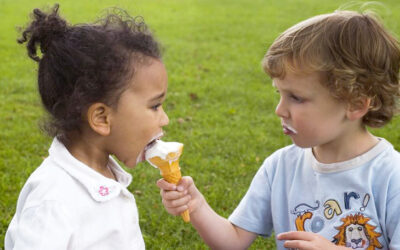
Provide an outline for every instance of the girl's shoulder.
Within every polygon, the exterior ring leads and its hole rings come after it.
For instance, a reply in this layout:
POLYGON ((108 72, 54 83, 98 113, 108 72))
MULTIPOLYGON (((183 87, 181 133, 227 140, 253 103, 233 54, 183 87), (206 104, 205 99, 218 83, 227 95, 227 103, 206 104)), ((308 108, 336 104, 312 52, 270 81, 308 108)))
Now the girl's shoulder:
POLYGON ((74 200, 74 191, 77 187, 77 184, 71 176, 55 164, 49 156, 42 163, 30 176, 23 187, 21 191, 19 200, 24 200, 25 207, 35 206, 37 204, 41 204, 44 202, 52 202, 66 204, 74 200))

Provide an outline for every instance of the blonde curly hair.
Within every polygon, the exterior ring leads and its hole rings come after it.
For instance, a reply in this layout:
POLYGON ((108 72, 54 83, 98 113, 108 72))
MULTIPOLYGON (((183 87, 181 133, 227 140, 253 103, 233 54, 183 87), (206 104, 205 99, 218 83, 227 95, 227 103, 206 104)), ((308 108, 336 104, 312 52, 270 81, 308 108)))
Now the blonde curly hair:
POLYGON ((372 12, 359 13, 354 11, 337 11, 333 13, 316 16, 299 23, 285 31, 276 39, 267 52, 263 60, 263 68, 270 77, 283 79, 287 71, 308 73, 315 72, 323 73, 324 77, 322 83, 328 87, 334 98, 347 102, 352 105, 359 105, 366 97, 371 99, 369 110, 362 120, 363 124, 372 127, 381 127, 390 121, 398 111, 398 97, 400 96, 399 79, 400 51, 399 43, 396 38, 385 29, 377 15, 372 12))

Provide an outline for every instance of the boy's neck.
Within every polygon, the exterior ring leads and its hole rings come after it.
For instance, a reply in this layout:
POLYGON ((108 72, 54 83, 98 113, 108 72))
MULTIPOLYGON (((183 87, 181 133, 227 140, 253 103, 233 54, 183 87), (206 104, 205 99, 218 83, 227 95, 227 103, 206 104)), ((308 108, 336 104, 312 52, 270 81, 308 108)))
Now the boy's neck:
POLYGON ((379 140, 365 129, 356 133, 352 133, 337 140, 323 145, 319 145, 312 148, 314 156, 319 162, 327 164, 346 161, 352 159, 365 153, 375 146, 379 141, 379 140))

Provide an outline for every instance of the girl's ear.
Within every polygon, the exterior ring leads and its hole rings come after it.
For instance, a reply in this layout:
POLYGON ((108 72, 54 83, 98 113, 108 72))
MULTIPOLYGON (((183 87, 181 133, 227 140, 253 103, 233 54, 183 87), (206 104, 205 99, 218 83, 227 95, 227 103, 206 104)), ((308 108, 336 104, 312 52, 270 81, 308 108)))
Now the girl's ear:
POLYGON ((347 113, 346 114, 348 119, 352 121, 359 119, 361 119, 369 110, 371 102, 371 98, 368 98, 364 97, 366 98, 361 98, 356 102, 348 105, 347 113))
POLYGON ((105 104, 103 103, 95 103, 89 106, 87 113, 87 118, 89 126, 97 133, 103 136, 108 136, 110 133, 111 129, 110 116, 111 112, 111 108, 105 104))

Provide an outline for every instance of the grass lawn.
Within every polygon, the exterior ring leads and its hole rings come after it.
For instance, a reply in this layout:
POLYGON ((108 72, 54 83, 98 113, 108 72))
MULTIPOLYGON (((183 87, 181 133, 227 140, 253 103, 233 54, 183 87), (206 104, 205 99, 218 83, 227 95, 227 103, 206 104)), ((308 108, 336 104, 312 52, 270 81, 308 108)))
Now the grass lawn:
MULTIPOLYGON (((273 112, 279 98, 271 86, 271 81, 262 71, 260 62, 268 47, 279 33, 297 22, 314 15, 330 12, 347 2, 342 0, 327 1, 311 0, 300 1, 292 0, 267 1, 263 0, 175 0, 73 1, 61 0, 60 5, 61 15, 72 23, 92 22, 106 7, 117 6, 124 8, 132 15, 142 15, 163 45, 164 61, 169 73, 169 91, 165 106, 170 118, 170 124, 166 129, 167 135, 164 139, 184 142, 185 148, 181 162, 183 174, 192 176, 211 206, 222 216, 229 216, 247 190, 253 176, 266 156, 281 147, 291 143, 290 139, 282 134, 279 120, 273 112)), ((17 27, 28 23, 28 15, 34 7, 52 6, 53 2, 38 0, 0 0, 0 119, 0 250, 4 244, 4 234, 14 213, 19 191, 30 174, 46 156, 51 140, 39 131, 38 124, 43 115, 36 89, 36 65, 27 57, 25 48, 15 43, 18 36, 17 27)), ((133 170, 129 170, 134 179, 129 189, 135 194, 139 210, 142 232, 148 249, 207 249, 191 225, 183 223, 181 219, 169 215, 163 208, 155 182, 159 178, 159 171, 142 162, 133 170)), ((400 0, 382 1, 383 6, 378 6, 378 10, 387 26, 396 34, 400 34, 400 0)), ((400 121, 397 117, 383 129, 373 131, 376 135, 386 137, 400 151, 400 121)), ((273 249, 275 245, 273 238, 259 237, 250 249, 273 249)))

